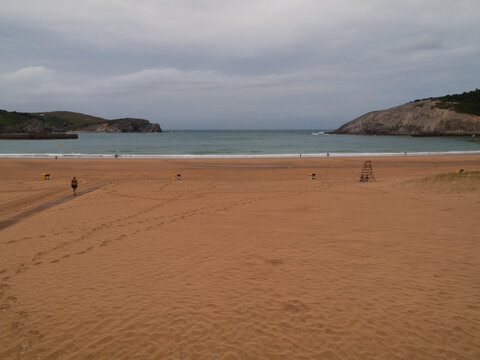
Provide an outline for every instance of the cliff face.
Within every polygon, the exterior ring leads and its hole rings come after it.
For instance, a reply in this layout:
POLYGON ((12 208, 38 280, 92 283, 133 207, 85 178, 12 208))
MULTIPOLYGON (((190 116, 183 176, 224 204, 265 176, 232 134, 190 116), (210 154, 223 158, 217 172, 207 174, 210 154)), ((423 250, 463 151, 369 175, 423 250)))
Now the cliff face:
POLYGON ((427 99, 425 100, 419 100, 395 107, 384 110, 370 112, 355 119, 343 125, 331 133, 338 134, 377 135, 401 135, 434 136, 442 135, 455 136, 480 135, 480 116, 460 113, 447 109, 437 108, 438 100, 434 99, 427 99))

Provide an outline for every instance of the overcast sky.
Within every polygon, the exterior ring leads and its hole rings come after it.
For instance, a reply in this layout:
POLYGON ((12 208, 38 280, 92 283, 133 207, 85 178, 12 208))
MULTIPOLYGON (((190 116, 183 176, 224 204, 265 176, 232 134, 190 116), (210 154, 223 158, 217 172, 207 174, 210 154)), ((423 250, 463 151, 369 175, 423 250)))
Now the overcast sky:
POLYGON ((257 129, 334 128, 367 112, 395 106, 415 99, 480 89, 480 0, 241 0, 0 0, 0 109, 30 112, 68 110, 109 118, 140 117, 159 123, 165 129, 257 129))

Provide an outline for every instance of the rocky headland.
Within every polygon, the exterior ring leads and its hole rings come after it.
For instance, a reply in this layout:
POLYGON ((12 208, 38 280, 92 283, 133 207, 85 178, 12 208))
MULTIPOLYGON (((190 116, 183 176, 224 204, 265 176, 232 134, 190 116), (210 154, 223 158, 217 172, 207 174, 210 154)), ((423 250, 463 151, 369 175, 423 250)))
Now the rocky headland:
POLYGON ((371 135, 399 135, 422 136, 465 136, 480 135, 480 117, 479 108, 480 89, 471 92, 455 95, 448 95, 444 97, 418 100, 384 110, 370 112, 355 119, 343 125, 331 133, 336 134, 371 135))
POLYGON ((112 120, 100 123, 88 125, 76 131, 83 132, 101 132, 108 133, 131 132, 138 132, 142 133, 151 132, 162 132, 159 124, 150 123, 149 121, 144 119, 128 118, 123 118, 125 119, 112 120))
POLYGON ((79 113, 63 111, 40 113, 29 113, 11 112, 0 109, 0 139, 41 139, 64 138, 77 138, 76 132, 98 132, 109 133, 132 132, 144 133, 151 132, 162 132, 160 125, 144 119, 128 118, 109 120, 102 118, 79 113))

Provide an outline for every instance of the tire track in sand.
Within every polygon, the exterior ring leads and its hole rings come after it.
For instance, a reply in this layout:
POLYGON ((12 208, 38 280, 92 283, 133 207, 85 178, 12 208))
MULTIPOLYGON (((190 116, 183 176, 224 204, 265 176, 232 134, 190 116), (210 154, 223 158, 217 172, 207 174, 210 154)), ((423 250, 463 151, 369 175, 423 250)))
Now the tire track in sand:
POLYGON ((82 191, 79 191, 76 196, 71 195, 65 196, 55 200, 41 204, 35 207, 20 213, 0 222, 0 230, 4 229, 10 226, 15 224, 20 221, 35 214, 52 207, 66 202, 75 198, 86 194, 108 185, 108 183, 104 183, 87 189, 82 191))
MULTIPOLYGON (((19 264, 13 275, 19 275, 29 270, 32 266, 53 264, 67 260, 87 253, 95 248, 107 246, 111 243, 122 240, 139 231, 130 231, 106 240, 99 244, 92 245, 79 252, 68 251, 64 252, 68 246, 91 237, 97 232, 107 227, 114 226, 128 220, 141 224, 152 223, 156 225, 145 226, 145 230, 161 227, 168 222, 174 223, 198 215, 211 215, 223 211, 230 210, 239 206, 247 206, 264 201, 301 195, 309 191, 304 189, 292 192, 283 191, 279 193, 244 198, 227 201, 214 205, 197 207, 164 216, 148 216, 156 210, 180 199, 186 200, 190 197, 179 197, 178 195, 143 209, 133 216, 127 216, 103 223, 70 242, 63 242, 50 249, 44 250, 36 255, 31 262, 19 264), (143 218, 146 214, 147 218, 143 218)), ((41 342, 41 335, 38 330, 29 328, 25 319, 29 315, 24 311, 20 311, 16 303, 17 298, 9 293, 8 278, 4 278, 4 282, 0 284, 1 296, 0 310, 7 313, 10 326, 10 336, 14 336, 17 347, 16 351, 18 356, 28 353, 34 355, 37 342, 41 342)), ((67 201, 73 197, 68 196, 49 203, 37 210, 37 212, 67 201)), ((201 191, 194 194, 193 198, 209 195, 201 191)), ((98 187, 85 190, 82 194, 95 190, 98 187)), ((224 191, 224 193, 231 193, 231 191, 224 191)), ((36 213, 32 211, 28 216, 36 213)), ((322 184, 322 188, 328 184, 322 184)), ((272 263, 277 264, 276 259, 272 263)), ((11 354, 13 349, 7 352, 11 354)), ((207 187, 212 187, 210 183, 207 187)))

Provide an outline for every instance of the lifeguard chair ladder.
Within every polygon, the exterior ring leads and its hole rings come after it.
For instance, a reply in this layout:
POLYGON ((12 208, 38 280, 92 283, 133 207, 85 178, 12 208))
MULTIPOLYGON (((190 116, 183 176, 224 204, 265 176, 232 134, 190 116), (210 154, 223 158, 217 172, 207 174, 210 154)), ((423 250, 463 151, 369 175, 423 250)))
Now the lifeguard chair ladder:
POLYGON ((360 182, 363 182, 376 181, 375 177, 373 173, 373 169, 372 166, 371 161, 365 161, 363 166, 361 175, 360 180, 360 182))

